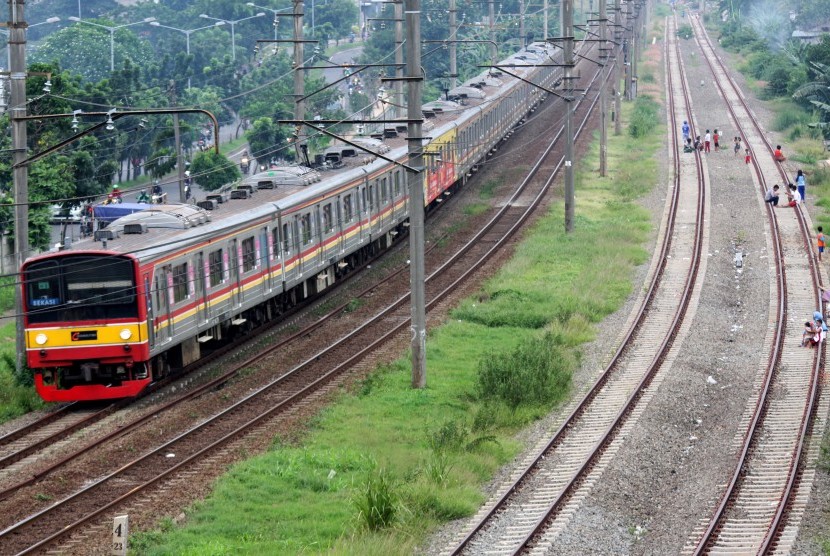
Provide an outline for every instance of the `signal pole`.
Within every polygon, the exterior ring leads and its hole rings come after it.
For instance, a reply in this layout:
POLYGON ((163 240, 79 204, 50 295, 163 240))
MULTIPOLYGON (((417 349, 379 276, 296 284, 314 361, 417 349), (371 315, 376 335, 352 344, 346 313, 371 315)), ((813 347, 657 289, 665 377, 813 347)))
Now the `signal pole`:
MULTIPOLYGON (((25 50, 27 24, 24 20, 24 0, 9 0, 9 20, 7 25, 9 32, 10 78, 10 117, 12 128, 12 140, 13 158, 15 165, 13 172, 15 230, 14 235, 14 247, 16 258, 16 266, 18 270, 28 254, 28 167, 23 163, 27 157, 27 121, 19 118, 27 116, 26 89, 26 73, 25 50)), ((23 319, 23 298, 22 287, 16 286, 15 290, 17 370, 22 370, 25 366, 26 351, 25 334, 23 319)))
POLYGON ((418 389, 426 387, 426 340, 424 254, 424 211, 422 129, 422 82, 420 45, 421 41, 420 23, 421 9, 420 0, 404 0, 404 7, 407 30, 407 41, 406 64, 408 85, 407 90, 407 106, 408 130, 407 135, 409 158, 408 164, 417 170, 408 174, 408 182, 410 198, 410 261, 411 315, 412 387, 418 389))

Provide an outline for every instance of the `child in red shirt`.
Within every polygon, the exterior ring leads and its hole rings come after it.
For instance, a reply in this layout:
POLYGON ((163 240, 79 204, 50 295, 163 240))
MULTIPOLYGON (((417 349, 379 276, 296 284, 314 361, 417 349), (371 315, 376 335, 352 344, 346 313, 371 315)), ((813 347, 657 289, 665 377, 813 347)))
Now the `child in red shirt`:
POLYGON ((747 149, 745 151, 745 164, 750 164, 751 160, 751 156, 750 151, 751 150, 747 149))

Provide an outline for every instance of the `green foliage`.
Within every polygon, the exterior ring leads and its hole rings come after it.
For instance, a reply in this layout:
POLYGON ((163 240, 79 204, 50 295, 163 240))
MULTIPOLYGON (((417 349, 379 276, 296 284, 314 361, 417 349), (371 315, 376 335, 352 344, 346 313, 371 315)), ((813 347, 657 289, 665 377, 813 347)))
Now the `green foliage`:
POLYGON ((546 333, 543 337, 531 339, 519 345, 511 353, 490 353, 480 361, 477 384, 477 394, 483 399, 499 400, 505 402, 513 411, 521 405, 552 405, 565 397, 570 384, 569 360, 551 333, 546 333))
POLYGON ((775 131, 781 132, 793 126, 810 123, 810 115, 801 108, 796 105, 790 103, 788 104, 781 104, 776 107, 772 126, 775 131))
POLYGON ((364 483, 360 485, 352 501, 354 506, 358 512, 358 518, 369 530, 376 531, 390 526, 394 523, 398 508, 400 497, 396 489, 395 481, 389 471, 382 467, 373 469, 368 472, 364 483))
POLYGON ((162 177, 175 168, 176 162, 175 152, 173 148, 169 147, 161 147, 150 155, 145 164, 145 169, 152 177, 157 179, 162 177))
POLYGON ((659 122, 658 116, 659 106, 652 98, 646 95, 641 95, 636 98, 633 112, 629 126, 629 134, 635 138, 641 138, 650 133, 659 122))
POLYGON ((197 153, 192 162, 190 169, 195 181, 206 191, 213 191, 219 189, 223 186, 234 182, 240 178, 241 174, 239 168, 224 155, 211 150, 197 153))
POLYGON ((42 408, 44 404, 34 391, 33 384, 33 376, 30 370, 24 368, 21 373, 16 373, 16 351, 14 339, 16 325, 12 322, 0 328, 0 423, 34 410, 42 408))
POLYGON ((459 420, 448 420, 441 425, 438 429, 427 435, 428 445, 433 452, 439 453, 457 451, 461 450, 466 443, 470 433, 470 431, 464 422, 459 420))
POLYGON ((688 24, 683 24, 676 29, 676 36, 683 39, 690 39, 694 35, 692 27, 688 24))
MULTIPOLYGON (((80 23, 63 28, 48 36, 32 54, 33 62, 50 62, 55 61, 62 67, 68 67, 81 74, 89 81, 97 81, 110 76, 110 48, 114 44, 114 59, 116 68, 122 67, 125 61, 129 61, 138 66, 146 65, 152 58, 152 49, 148 42, 139 38, 132 29, 119 29, 115 31, 112 43, 109 31, 92 25, 80 23)), ((120 24, 107 19, 90 20, 83 18, 87 22, 108 26, 115 26, 120 24)))

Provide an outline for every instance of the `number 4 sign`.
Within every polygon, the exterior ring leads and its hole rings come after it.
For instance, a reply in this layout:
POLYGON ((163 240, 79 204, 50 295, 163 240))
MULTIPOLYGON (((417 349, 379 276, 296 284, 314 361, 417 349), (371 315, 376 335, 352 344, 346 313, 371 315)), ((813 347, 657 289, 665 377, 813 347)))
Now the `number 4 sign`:
POLYGON ((128 525, 128 515, 123 515, 121 516, 116 516, 114 519, 111 554, 114 556, 127 556, 128 525))

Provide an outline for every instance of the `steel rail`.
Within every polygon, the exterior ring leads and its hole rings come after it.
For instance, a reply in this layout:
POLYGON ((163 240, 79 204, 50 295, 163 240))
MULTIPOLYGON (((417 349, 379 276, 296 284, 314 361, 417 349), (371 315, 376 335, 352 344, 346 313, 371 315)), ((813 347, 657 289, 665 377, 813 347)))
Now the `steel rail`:
MULTIPOLYGON (((270 416, 284 405, 318 387, 335 375, 345 369, 382 342, 385 338, 379 338, 368 346, 321 377, 270 411, 262 414, 247 426, 252 426, 270 416)), ((141 491, 143 487, 136 487, 117 500, 98 508, 94 513, 67 526, 53 535, 28 548, 27 551, 33 550, 46 545, 92 519, 106 510, 141 491)), ((29 523, 52 512, 60 504, 112 478, 115 474, 111 474, 95 484, 89 486, 65 499, 1 532, 0 537, 6 536, 23 525, 29 523)), ((175 470, 186 464, 197 460, 208 450, 220 446, 239 435, 243 428, 242 427, 209 446, 202 449, 195 455, 179 463, 172 469, 146 483, 149 486, 166 477, 175 470)), ((281 383, 302 367, 314 361, 320 357, 319 353, 296 368, 237 403, 221 413, 226 414, 236 407, 247 401, 256 395, 281 383)), ((465 279, 481 265, 489 260, 489 256, 494 250, 503 246, 508 237, 504 237, 502 241, 492 247, 481 259, 478 265, 472 265, 455 283, 465 279)), ((387 310, 376 316, 376 320, 384 318, 394 307, 398 307, 408 299, 408 294, 395 301, 387 310)), ((340 340, 330 347, 332 348, 345 342, 348 337, 353 336, 370 324, 366 323, 345 338, 340 340)), ((388 337, 408 326, 408 320, 393 328, 386 336, 388 337)), ((156 454, 168 447, 184 435, 179 436, 152 452, 156 454)), ((446 289, 437 297, 430 302, 429 306, 433 305, 453 287, 446 289)), ((137 462, 120 467, 119 471, 126 470, 137 462)), ((501 217, 497 215, 491 221, 490 228, 501 217)), ((205 426, 206 422, 193 429, 189 433, 205 426)), ((506 213, 507 205, 499 213, 506 213)), ((553 176, 548 182, 548 187, 552 182, 553 176)), ((433 278, 436 273, 432 273, 429 279, 433 278)), ((514 226, 514 231, 519 228, 514 226)), ((150 455, 145 455, 144 460, 150 455)), ((596 102, 590 106, 593 108, 596 102)), ((473 245, 472 241, 468 246, 473 245)))
MULTIPOLYGON (((627 332, 622 343, 603 373, 591 389, 567 418, 544 448, 540 452, 532 463, 528 465, 519 478, 502 496, 453 551, 454 555, 460 554, 475 537, 506 504, 513 495, 534 471, 541 461, 549 451, 559 444, 567 432, 595 398, 610 378, 618 362, 626 351, 645 318, 646 313, 656 294, 667 260, 667 255, 672 245, 672 233, 666 232, 659 256, 660 265, 654 274, 648 290, 633 323, 627 332)), ((673 230, 679 194, 679 172, 675 171, 675 181, 667 225, 667 230, 673 230)), ((564 498, 564 494, 576 485, 583 472, 588 468, 590 457, 563 490, 563 495, 558 498, 549 510, 554 509, 564 498)), ((605 445, 608 434, 615 429, 626 409, 625 407, 618 415, 613 424, 607 430, 603 439, 598 442, 595 448, 599 450, 605 445)), ((534 530, 521 546, 519 552, 542 527, 548 516, 538 522, 534 530)), ((702 200, 699 196, 698 213, 698 229, 701 229, 702 217, 702 200)), ((635 393, 629 401, 627 408, 638 398, 635 393)), ((675 156, 676 165, 679 157, 675 156)), ((697 164, 701 163, 698 155, 697 164)), ((676 331, 677 326, 671 328, 676 331)))
MULTIPOLYGON (((757 401, 751 422, 745 433, 741 453, 729 484, 703 536, 695 547, 695 554, 703 554, 711 547, 725 517, 726 511, 738 490, 758 432, 769 403, 769 393, 780 360, 783 342, 783 335, 786 318, 786 270, 783 264, 783 249, 776 219, 772 208, 767 204, 768 217, 772 220, 776 248, 777 282, 780 293, 778 308, 779 326, 773 351, 769 357, 773 360, 766 374, 764 387, 757 401)), ((787 482, 772 521, 759 550, 763 554, 770 550, 776 532, 781 524, 797 478, 797 469, 801 464, 805 438, 815 413, 821 357, 815 357, 808 396, 802 416, 798 439, 792 457, 787 482)), ((696 40, 702 51, 704 43, 711 52, 711 56, 704 56, 711 72, 716 75, 712 58, 717 61, 735 95, 752 123, 758 136, 765 145, 771 157, 773 152, 772 146, 761 128, 740 89, 715 52, 710 40, 697 19, 691 18, 696 40)), ((800 207, 795 207, 802 238, 807 249, 814 293, 821 307, 817 289, 818 275, 817 265, 809 245, 810 234, 800 207)), ((726 101, 726 92, 719 79, 714 79, 716 84, 727 105, 728 109, 742 136, 747 137, 747 130, 743 129, 732 105, 726 101)), ((756 153, 752 153, 754 170, 759 180, 762 195, 766 190, 766 180, 760 167, 756 153)), ((787 179, 779 161, 776 166, 782 178, 787 179)))
MULTIPOLYGON (((695 152, 695 160, 697 171, 698 193, 695 234, 692 261, 677 311, 669 330, 671 331, 664 339, 646 373, 637 385, 625 406, 621 408, 614 420, 607 428, 605 434, 595 445, 595 450, 583 463, 581 467, 562 491, 557 499, 550 504, 545 516, 539 520, 533 531, 513 554, 519 554, 525 551, 535 538, 546 528, 546 524, 556 513, 593 465, 610 443, 612 434, 621 427, 624 418, 629 414, 662 365, 663 359, 671 348, 685 316, 697 278, 700 263, 703 238, 705 198, 705 180, 700 152, 695 152)), ((671 109, 672 128, 675 139, 673 145, 675 172, 675 196, 680 188, 679 153, 679 141, 675 116, 675 111, 671 109)), ((680 69, 681 81, 687 113, 691 113, 691 106, 684 71, 680 69)), ((670 105, 674 107, 674 97, 672 87, 671 72, 667 71, 670 105)), ((667 46, 673 39, 676 47, 676 38, 666 41, 667 46)), ((668 68, 669 59, 667 55, 666 63, 668 68)))

